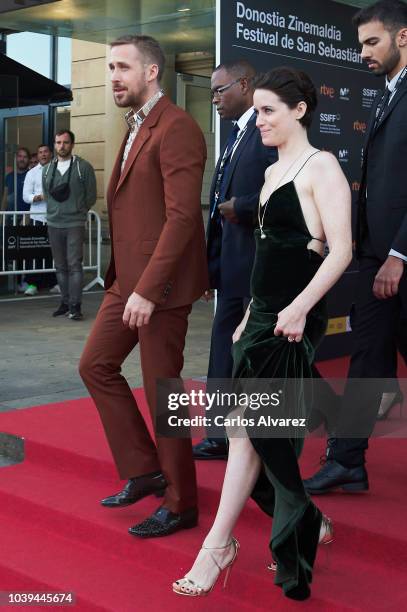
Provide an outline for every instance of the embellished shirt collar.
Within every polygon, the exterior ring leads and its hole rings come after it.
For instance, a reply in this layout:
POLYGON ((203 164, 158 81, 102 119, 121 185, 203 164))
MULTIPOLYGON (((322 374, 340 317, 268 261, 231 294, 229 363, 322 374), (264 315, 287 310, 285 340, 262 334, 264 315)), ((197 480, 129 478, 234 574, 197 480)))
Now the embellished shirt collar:
POLYGON ((132 109, 127 112, 125 116, 125 120, 131 133, 134 131, 136 127, 140 127, 143 122, 149 113, 159 100, 164 94, 162 89, 157 92, 136 112, 132 109))

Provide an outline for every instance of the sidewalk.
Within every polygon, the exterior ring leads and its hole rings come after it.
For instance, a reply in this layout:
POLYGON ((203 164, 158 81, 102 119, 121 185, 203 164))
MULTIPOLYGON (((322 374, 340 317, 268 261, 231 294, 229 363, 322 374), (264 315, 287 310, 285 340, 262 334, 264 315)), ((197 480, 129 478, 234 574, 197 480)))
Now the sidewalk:
MULTIPOLYGON (((83 312, 85 316, 83 321, 75 322, 64 317, 52 318, 52 311, 58 306, 59 296, 41 296, 33 298, 22 297, 16 299, 4 296, 0 300, 0 328, 1 350, 0 385, 0 412, 67 400, 89 395, 78 374, 77 367, 82 350, 103 296, 103 290, 83 295, 83 312)), ((213 313, 213 302, 208 303, 200 301, 195 304, 191 314, 185 352, 185 364, 183 373, 184 377, 195 377, 206 376, 209 354, 210 333, 213 313)), ((132 387, 142 386, 139 356, 137 347, 124 363, 123 373, 132 387)))

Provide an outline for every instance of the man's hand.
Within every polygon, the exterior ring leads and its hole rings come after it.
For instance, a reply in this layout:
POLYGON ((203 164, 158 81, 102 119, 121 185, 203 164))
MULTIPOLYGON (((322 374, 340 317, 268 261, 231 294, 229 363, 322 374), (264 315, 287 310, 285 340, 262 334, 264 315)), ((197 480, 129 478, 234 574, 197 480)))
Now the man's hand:
POLYGON ((133 330, 149 323, 150 318, 155 308, 155 304, 134 292, 133 292, 128 299, 123 315, 123 324, 133 330))
POLYGON ((398 289, 399 283, 404 271, 404 261, 400 258, 389 255, 384 264, 382 265, 377 274, 373 286, 373 293, 377 299, 386 299, 395 295, 398 293, 398 289))
POLYGON ((238 217, 235 212, 234 205, 236 197, 232 197, 230 200, 223 202, 218 205, 219 212, 225 219, 232 223, 239 223, 238 217))
POLYGON ((35 195, 33 199, 33 202, 40 202, 44 200, 44 198, 42 194, 37 194, 39 195, 35 195))

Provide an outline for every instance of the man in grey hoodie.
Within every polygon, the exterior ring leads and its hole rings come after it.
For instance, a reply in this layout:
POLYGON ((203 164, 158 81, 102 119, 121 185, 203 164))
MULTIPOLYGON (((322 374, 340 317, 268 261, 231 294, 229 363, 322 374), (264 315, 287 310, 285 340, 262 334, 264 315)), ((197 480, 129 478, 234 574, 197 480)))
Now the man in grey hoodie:
POLYGON ((75 141, 75 135, 70 130, 62 130, 55 135, 55 151, 57 157, 43 168, 43 188, 44 198, 47 202, 47 219, 49 239, 55 264, 58 283, 61 290, 62 300, 58 309, 53 313, 54 317, 67 314, 73 321, 82 319, 81 305, 83 278, 83 244, 88 210, 93 206, 96 200, 96 181, 94 169, 89 162, 72 154, 75 141))

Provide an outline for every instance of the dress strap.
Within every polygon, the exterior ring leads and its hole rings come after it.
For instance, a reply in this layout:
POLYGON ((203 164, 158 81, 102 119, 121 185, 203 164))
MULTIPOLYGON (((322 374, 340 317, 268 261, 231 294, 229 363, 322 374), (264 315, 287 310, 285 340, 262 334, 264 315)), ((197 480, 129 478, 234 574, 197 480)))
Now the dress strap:
POLYGON ((294 181, 295 179, 304 167, 313 156, 321 152, 322 151, 318 150, 313 153, 308 157, 300 168, 295 175, 292 180, 294 181))
POLYGON ((311 236, 312 239, 320 242, 324 244, 325 244, 326 240, 321 239, 311 236))

